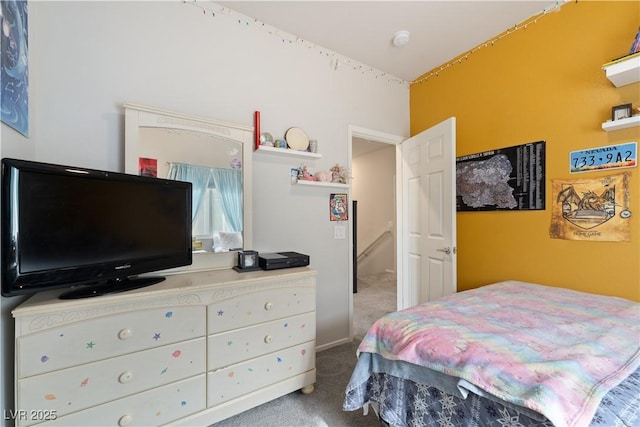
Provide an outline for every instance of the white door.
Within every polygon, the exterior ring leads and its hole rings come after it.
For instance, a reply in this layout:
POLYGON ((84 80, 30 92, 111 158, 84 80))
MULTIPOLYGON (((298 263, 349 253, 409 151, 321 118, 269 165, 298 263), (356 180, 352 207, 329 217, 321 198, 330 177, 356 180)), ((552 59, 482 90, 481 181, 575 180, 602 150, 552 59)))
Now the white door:
POLYGON ((398 147, 396 156, 397 162, 398 225, 397 235, 398 239, 398 310, 439 298, 456 292, 456 249, 455 162, 455 137, 456 119, 452 117, 403 142, 398 147))

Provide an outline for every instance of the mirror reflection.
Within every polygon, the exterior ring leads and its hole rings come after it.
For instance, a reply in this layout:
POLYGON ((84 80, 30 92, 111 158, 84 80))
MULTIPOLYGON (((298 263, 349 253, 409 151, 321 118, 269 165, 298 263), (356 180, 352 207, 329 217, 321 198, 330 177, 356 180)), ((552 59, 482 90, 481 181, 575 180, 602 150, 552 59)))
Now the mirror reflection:
POLYGON ((145 127, 139 129, 138 164, 138 174, 191 182, 193 187, 192 201, 193 237, 193 249, 195 253, 214 252, 225 252, 242 249, 243 245, 243 184, 242 143, 216 135, 179 129, 145 127))
POLYGON ((204 271, 231 268, 237 264, 238 257, 235 249, 252 247, 252 170, 251 166, 254 135, 254 127, 199 116, 133 104, 124 104, 125 118, 125 172, 133 174, 143 173, 165 178, 191 176, 195 184, 194 209, 193 262, 190 266, 172 269, 165 274, 191 271, 204 271))

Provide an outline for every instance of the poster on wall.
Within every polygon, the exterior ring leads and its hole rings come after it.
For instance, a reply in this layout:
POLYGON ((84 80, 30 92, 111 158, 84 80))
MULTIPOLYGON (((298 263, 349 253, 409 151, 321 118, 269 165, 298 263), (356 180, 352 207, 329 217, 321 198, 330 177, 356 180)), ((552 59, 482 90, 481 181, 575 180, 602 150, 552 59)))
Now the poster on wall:
POLYGON ((28 26, 27 1, 3 0, 0 4, 0 19, 1 23, 0 40, 0 97, 1 101, 0 116, 0 121, 11 127, 25 136, 29 137, 28 56, 28 26))
POLYGON ((552 181, 552 197, 553 202, 551 224, 549 233, 551 238, 585 241, 630 241, 629 180, 629 173, 620 174, 588 179, 564 180, 556 179, 552 181))
POLYGON ((330 221, 344 221, 348 219, 348 207, 347 194, 330 194, 330 221))
POLYGON ((140 157, 138 160, 139 166, 138 164, 139 175, 143 176, 156 177, 158 176, 157 173, 158 168, 157 163, 157 159, 151 158, 146 158, 140 157))
POLYGON ((532 210, 545 210, 545 140, 530 143, 463 156, 456 158, 456 203, 457 211, 532 210))

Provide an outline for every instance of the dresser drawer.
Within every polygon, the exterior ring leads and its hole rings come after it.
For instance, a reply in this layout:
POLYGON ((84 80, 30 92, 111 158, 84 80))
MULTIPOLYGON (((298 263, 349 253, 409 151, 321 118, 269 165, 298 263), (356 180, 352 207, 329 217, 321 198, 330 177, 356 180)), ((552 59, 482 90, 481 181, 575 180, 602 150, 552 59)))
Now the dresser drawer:
MULTIPOLYGON (((161 425, 206 409, 206 378, 203 374, 198 376, 177 382, 102 405, 59 417, 56 420, 41 424, 38 426, 79 426, 83 427, 122 426, 152 426, 161 425)), ((19 424, 25 426, 30 424, 19 424)))
POLYGON ((265 354, 310 341, 315 338, 316 324, 316 315, 314 311, 300 315, 209 336, 207 340, 208 356, 208 370, 220 368, 265 354))
POLYGON ((87 408, 175 381, 202 374, 206 371, 206 351, 205 337, 172 344, 166 346, 62 370, 18 380, 17 389, 18 396, 17 401, 20 409, 28 410, 55 410, 59 416, 87 408))
POLYGON ((282 287, 255 291, 249 294, 235 296, 212 303, 208 307, 208 334, 221 332, 287 317, 315 310, 315 287, 282 287))
POLYGON ((232 399, 305 372, 315 369, 315 340, 306 343, 269 354, 237 364, 216 370, 208 373, 207 385, 208 407, 214 406, 232 399))
MULTIPOLYGON (((17 358, 16 362, 18 379, 26 377, 138 351, 161 346, 193 338, 205 336, 205 308, 201 306, 162 308, 143 310, 80 321, 20 337, 17 341, 17 358)), ((64 316, 63 312, 54 316, 64 316)))

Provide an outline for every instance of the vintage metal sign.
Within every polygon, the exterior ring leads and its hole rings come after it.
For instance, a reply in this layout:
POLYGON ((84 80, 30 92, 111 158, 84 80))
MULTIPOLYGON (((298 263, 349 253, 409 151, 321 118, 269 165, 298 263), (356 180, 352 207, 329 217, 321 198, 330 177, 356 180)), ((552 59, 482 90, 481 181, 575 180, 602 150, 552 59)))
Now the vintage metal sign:
POLYGON ((629 142, 627 143, 593 148, 585 150, 573 151, 570 155, 570 172, 575 173, 599 170, 603 170, 623 168, 628 168, 637 166, 637 142, 629 142))

